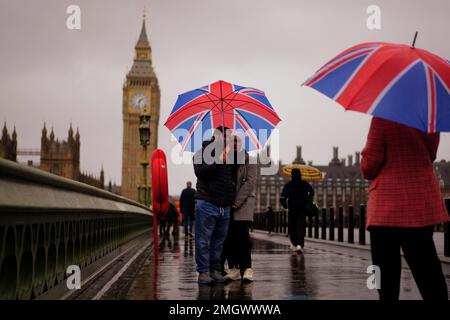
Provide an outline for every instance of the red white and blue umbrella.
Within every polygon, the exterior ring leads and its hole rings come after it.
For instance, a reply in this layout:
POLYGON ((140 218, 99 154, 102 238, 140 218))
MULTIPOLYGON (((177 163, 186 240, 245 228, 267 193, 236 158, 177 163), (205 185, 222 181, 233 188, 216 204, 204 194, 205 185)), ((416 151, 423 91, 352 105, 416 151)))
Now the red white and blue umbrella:
POLYGON ((170 115, 164 125, 170 130, 182 147, 183 151, 189 151, 194 152, 200 149, 204 140, 211 138, 214 129, 221 127, 228 128, 242 137, 243 145, 247 151, 257 150, 264 146, 276 125, 281 121, 263 91, 256 89, 233 84, 220 80, 211 84, 179 95, 170 115))
POLYGON ((327 63, 303 84, 317 90, 342 105, 345 109, 369 114, 422 130, 430 133, 435 132, 450 131, 450 65, 449 61, 427 51, 410 46, 378 42, 361 44, 348 49, 337 56, 327 63))

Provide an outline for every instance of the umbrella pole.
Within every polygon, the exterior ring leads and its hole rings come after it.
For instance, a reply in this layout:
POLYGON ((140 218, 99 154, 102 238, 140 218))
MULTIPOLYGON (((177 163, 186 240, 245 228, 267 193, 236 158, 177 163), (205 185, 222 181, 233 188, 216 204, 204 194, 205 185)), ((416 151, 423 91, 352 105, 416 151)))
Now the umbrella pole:
POLYGON ((415 48, 415 44, 417 39, 418 33, 418 31, 416 31, 414 37, 412 45, 412 48, 415 48))
POLYGON ((226 140, 225 137, 227 133, 224 131, 226 131, 224 123, 224 112, 222 107, 222 129, 224 132, 223 131, 222 136, 223 142, 222 140, 223 146, 223 151, 226 155, 227 151, 226 148, 227 148, 226 144, 226 140))

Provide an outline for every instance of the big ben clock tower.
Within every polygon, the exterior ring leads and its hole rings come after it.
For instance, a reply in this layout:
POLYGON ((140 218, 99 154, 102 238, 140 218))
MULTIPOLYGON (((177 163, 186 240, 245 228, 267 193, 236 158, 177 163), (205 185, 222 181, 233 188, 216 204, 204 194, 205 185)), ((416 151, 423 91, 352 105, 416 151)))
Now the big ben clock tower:
MULTIPOLYGON (((157 77, 154 72, 152 64, 151 48, 147 36, 144 16, 141 32, 138 40, 135 46, 135 54, 133 64, 126 77, 123 87, 123 139, 122 162, 122 182, 121 191, 122 195, 131 199, 138 200, 138 187, 141 182, 142 176, 142 168, 140 165, 143 155, 142 148, 139 137, 139 115, 144 108, 150 112, 151 117, 150 128, 151 132, 150 143, 148 147, 148 155, 151 155, 152 151, 157 148, 158 126, 160 110, 160 90, 157 77)), ((147 182, 151 183, 150 172, 148 172, 147 182)))

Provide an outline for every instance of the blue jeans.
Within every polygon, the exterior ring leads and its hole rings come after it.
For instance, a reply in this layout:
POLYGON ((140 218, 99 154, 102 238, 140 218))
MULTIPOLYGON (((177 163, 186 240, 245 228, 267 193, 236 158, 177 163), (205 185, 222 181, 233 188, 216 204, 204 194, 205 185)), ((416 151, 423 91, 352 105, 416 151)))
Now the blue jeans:
POLYGON ((196 207, 195 232, 195 255, 197 267, 197 272, 202 273, 222 270, 221 257, 224 242, 227 235, 230 216, 230 207, 218 207, 211 203, 203 200, 196 200, 196 207))

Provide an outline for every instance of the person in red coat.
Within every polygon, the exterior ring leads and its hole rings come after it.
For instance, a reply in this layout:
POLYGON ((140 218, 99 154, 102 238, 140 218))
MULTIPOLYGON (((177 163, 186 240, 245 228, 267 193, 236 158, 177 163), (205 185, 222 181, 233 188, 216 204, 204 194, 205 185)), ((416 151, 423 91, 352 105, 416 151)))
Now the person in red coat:
POLYGON ((371 246, 373 264, 380 268, 381 278, 379 292, 380 300, 399 300, 401 263, 400 249, 401 248, 423 299, 448 299, 448 289, 436 251, 433 239, 433 233, 435 225, 449 220, 438 182, 432 165, 435 160, 440 138, 439 133, 427 134, 419 130, 379 118, 373 118, 371 124, 366 145, 362 152, 361 169, 364 178, 371 180, 367 213, 367 228, 370 232, 371 246))

